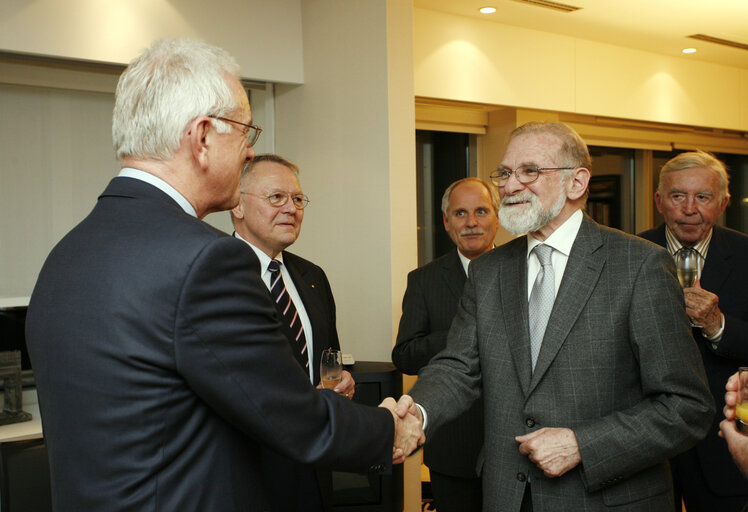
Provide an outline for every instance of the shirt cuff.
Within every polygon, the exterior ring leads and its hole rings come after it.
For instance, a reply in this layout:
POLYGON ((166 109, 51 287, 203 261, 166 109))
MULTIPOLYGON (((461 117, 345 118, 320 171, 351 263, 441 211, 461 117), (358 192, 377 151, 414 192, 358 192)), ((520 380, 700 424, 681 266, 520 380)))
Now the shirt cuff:
POLYGON ((709 337, 705 336, 708 341, 712 343, 712 348, 716 349, 718 344, 721 340, 724 332, 725 324, 725 317, 723 313, 720 313, 721 317, 721 325, 719 330, 714 335, 709 337))
POLYGON ((418 407, 421 412, 423 419, 423 421, 422 430, 425 431, 427 426, 427 420, 428 420, 426 411, 421 405, 416 403, 415 405, 418 407))

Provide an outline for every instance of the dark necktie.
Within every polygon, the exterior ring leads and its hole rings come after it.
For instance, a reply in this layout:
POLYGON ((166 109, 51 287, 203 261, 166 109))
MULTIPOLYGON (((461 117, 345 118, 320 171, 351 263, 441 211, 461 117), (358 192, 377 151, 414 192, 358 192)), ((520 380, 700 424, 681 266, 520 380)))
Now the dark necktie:
POLYGON ((532 368, 534 371, 548 321, 555 299, 555 276, 551 261, 553 249, 545 244, 540 244, 533 249, 541 265, 540 269, 533 286, 528 305, 530 336, 531 360, 532 368))
POLYGON ((271 280, 270 291, 273 298, 286 326, 290 331, 291 339, 290 339, 294 354, 299 362, 304 368, 308 368, 309 364, 309 360, 307 352, 307 346, 304 332, 298 312, 286 288, 280 269, 280 261, 273 259, 268 266, 268 270, 271 274, 271 280))

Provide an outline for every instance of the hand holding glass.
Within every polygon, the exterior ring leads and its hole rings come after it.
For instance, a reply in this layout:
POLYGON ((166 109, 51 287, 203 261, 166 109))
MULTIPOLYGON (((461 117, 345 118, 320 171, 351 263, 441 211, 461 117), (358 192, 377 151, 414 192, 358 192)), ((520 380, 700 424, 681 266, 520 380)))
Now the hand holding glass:
POLYGON ((341 352, 336 349, 329 348, 321 353, 320 368, 320 375, 322 387, 326 389, 334 389, 341 381, 343 368, 341 352))

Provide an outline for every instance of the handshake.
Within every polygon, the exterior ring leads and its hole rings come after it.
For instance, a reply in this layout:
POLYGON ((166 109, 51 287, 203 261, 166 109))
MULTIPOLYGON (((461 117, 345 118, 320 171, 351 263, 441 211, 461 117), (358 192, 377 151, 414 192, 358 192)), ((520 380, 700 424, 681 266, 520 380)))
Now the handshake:
POLYGON ((387 398, 378 406, 387 409, 392 413, 395 424, 395 431, 393 451, 393 464, 400 464, 419 447, 425 443, 426 438, 423 429, 423 417, 420 409, 416 405, 411 397, 407 395, 403 395, 397 403, 390 397, 387 398))

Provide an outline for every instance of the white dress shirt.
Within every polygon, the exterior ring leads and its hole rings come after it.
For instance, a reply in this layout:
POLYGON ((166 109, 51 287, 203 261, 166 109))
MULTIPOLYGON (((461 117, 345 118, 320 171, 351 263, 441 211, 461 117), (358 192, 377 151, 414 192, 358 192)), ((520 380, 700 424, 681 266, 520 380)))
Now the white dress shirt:
MULTIPOLYGON (((311 323, 303 303, 292 279, 286 267, 283 263, 282 252, 277 255, 275 259, 279 261, 281 273, 286 289, 295 306, 302 324, 307 345, 307 356, 309 359, 309 365, 308 369, 310 381, 314 384, 314 372, 312 356, 313 352, 313 336, 311 323)), ((234 236, 243 241, 253 250, 259 259, 261 271, 261 277, 269 291, 271 283, 271 273, 267 268, 272 259, 265 253, 243 238, 236 232, 234 236)))
POLYGON ((186 213, 194 217, 197 217, 195 209, 185 197, 164 180, 154 175, 144 171, 132 168, 122 168, 118 176, 132 178, 149 183, 165 193, 175 200, 186 213))

